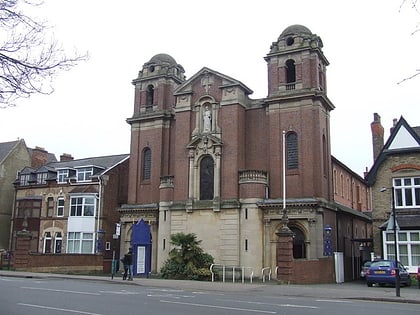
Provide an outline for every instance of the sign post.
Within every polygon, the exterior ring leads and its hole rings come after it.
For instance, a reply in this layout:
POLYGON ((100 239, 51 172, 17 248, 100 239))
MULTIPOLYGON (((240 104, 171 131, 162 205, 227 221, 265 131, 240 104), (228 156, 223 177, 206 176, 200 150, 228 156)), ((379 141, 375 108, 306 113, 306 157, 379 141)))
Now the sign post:
POLYGON ((117 239, 118 241, 121 231, 121 225, 120 223, 116 223, 115 226, 115 234, 113 234, 113 250, 111 274, 111 279, 115 278, 114 277, 114 273, 115 275, 117 271, 118 262, 119 264, 119 259, 116 259, 115 255, 116 241, 117 239))

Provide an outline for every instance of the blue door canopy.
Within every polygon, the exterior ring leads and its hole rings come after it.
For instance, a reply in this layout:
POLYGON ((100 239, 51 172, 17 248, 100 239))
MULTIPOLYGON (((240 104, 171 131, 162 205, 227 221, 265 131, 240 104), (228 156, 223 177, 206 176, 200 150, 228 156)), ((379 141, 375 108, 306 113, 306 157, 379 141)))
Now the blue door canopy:
POLYGON ((143 219, 140 219, 134 226, 133 224, 132 239, 132 245, 147 245, 151 244, 151 240, 150 225, 146 223, 143 219))

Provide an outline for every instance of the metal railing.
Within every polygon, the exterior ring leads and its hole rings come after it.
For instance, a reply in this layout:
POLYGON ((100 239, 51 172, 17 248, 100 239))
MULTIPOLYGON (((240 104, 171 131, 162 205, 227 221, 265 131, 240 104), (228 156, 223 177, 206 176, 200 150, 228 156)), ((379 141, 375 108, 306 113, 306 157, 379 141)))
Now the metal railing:
POLYGON ((262 282, 265 283, 266 277, 266 271, 268 271, 268 281, 271 281, 271 273, 272 275, 271 267, 264 267, 266 268, 262 268, 261 272, 262 278, 262 282))
POLYGON ((253 277, 254 273, 252 267, 238 266, 233 266, 218 264, 212 264, 210 267, 211 277, 213 283, 215 280, 215 276, 219 274, 215 269, 219 268, 220 271, 221 269, 222 275, 222 283, 226 282, 226 279, 231 277, 227 277, 231 274, 232 283, 235 283, 237 279, 236 275, 240 272, 240 277, 237 277, 242 281, 240 282, 245 283, 246 276, 247 270, 249 273, 249 277, 248 277, 251 284, 253 281, 253 277))

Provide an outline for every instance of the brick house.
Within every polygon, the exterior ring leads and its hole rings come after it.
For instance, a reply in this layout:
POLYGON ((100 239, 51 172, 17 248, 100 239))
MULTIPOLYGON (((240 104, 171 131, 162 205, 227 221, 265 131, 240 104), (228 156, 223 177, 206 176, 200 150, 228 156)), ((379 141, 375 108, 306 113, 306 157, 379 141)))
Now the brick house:
POLYGON ((399 227, 397 238, 398 259, 413 273, 417 272, 417 267, 420 262, 420 127, 411 127, 403 117, 394 120, 389 137, 384 144, 384 129, 379 115, 375 113, 371 128, 372 134, 374 163, 366 177, 371 188, 373 205, 372 214, 374 249, 375 256, 382 257, 386 259, 395 259, 394 248, 394 234, 392 230, 387 230, 388 223, 393 207, 392 202, 394 202, 397 223, 399 227), (394 200, 392 200, 392 190, 394 190, 394 200))
POLYGON ((128 165, 129 155, 125 154, 79 159, 75 160, 71 155, 63 154, 58 162, 49 163, 38 168, 26 167, 20 171, 15 182, 16 195, 14 212, 12 221, 13 229, 11 237, 14 251, 19 240, 19 232, 26 231, 30 234, 27 245, 30 253, 30 258, 24 257, 19 261, 15 260, 15 268, 20 269, 37 271, 86 272, 110 272, 113 253, 116 249, 113 237, 115 230, 115 224, 119 222, 119 216, 115 209, 127 202, 128 165))
POLYGON ((27 147, 25 142, 22 138, 18 140, 0 143, 0 252, 10 249, 10 242, 9 238, 10 234, 10 225, 14 200, 14 191, 13 182, 15 181, 17 173, 26 166, 39 167, 49 162, 57 161, 56 160, 55 156, 44 149, 40 147, 30 148, 27 147))
POLYGON ((128 189, 128 203, 120 208, 122 228, 122 252, 132 245, 133 227, 140 219, 149 224, 153 241, 149 253, 137 253, 136 259, 150 260, 151 272, 157 272, 168 257, 171 234, 179 232, 196 234, 206 252, 210 253, 219 265, 248 267, 257 276, 261 276, 264 268, 269 268, 274 273, 280 263, 277 249, 278 233, 282 226, 283 207, 286 206, 288 226, 293 233, 293 267, 291 281, 296 283, 334 282, 333 252, 343 252, 345 279, 357 278, 360 258, 359 243, 371 241, 370 217, 365 213, 370 211, 370 193, 365 181, 331 156, 330 139, 330 112, 335 107, 327 97, 326 68, 329 64, 322 50, 323 44, 320 38, 303 25, 292 25, 284 30, 271 47, 265 58, 268 72, 268 93, 265 99, 251 99, 252 90, 240 81, 211 69, 205 67, 186 80, 183 67, 167 54, 158 54, 145 63, 137 78, 133 80, 135 91, 134 114, 127 121, 131 126, 130 176, 128 189), (345 194, 339 189, 346 186, 345 194), (349 179, 349 182, 332 182, 349 179))

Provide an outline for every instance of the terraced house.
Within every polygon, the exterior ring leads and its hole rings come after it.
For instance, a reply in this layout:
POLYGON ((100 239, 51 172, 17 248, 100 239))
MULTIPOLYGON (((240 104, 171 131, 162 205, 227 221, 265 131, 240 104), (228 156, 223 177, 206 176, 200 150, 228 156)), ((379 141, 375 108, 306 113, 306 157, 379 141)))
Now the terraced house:
POLYGON ((57 161, 54 154, 48 153, 43 147, 28 148, 23 138, 18 140, 0 143, 0 253, 4 252, 10 249, 10 222, 12 215, 12 211, 14 203, 14 191, 13 182, 15 181, 17 172, 24 168, 26 166, 37 168, 47 163, 57 161))
POLYGON ((112 256, 116 246, 113 236, 115 232, 115 224, 119 222, 119 214, 114 210, 127 201, 128 166, 129 157, 127 154, 89 158, 74 160, 71 155, 63 154, 58 162, 49 163, 38 168, 26 167, 20 171, 15 182, 16 196, 13 217, 12 250, 16 252, 15 269, 47 271, 96 272, 110 271, 112 256), (23 234, 26 241, 30 257, 18 259, 19 252, 18 243, 23 234))

